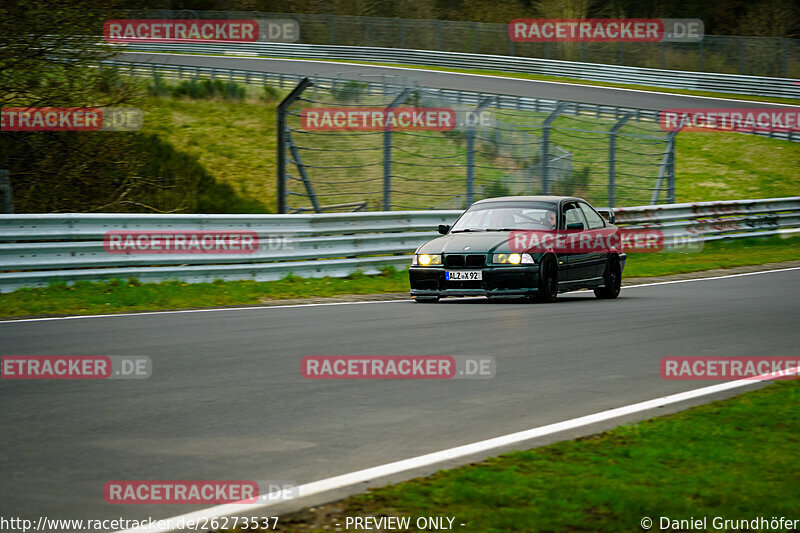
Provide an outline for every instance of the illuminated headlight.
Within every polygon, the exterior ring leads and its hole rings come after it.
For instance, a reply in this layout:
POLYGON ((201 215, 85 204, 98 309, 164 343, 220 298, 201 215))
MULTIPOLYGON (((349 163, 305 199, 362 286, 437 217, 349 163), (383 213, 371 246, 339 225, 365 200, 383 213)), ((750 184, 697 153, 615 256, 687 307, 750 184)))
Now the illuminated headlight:
POLYGON ((530 254, 508 253, 501 253, 499 254, 493 254, 492 258, 492 262, 496 264, 518 265, 521 264, 534 264, 535 262, 530 254))
POLYGON ((441 254, 415 254, 413 259, 412 266, 421 266, 442 265, 442 258, 441 254))

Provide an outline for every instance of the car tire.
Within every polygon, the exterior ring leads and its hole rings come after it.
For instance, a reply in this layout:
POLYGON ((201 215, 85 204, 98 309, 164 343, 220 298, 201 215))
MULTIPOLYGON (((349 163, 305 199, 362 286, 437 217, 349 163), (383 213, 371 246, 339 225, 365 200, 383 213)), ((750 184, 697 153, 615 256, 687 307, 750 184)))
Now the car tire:
POLYGON ((415 302, 418 303, 435 303, 439 301, 440 297, 438 296, 419 296, 415 297, 415 302))
POLYGON ((558 292, 558 270, 556 262, 552 256, 546 256, 540 265, 539 274, 539 278, 535 300, 537 303, 552 303, 557 300, 558 292))
POLYGON ((620 295, 622 273, 619 258, 616 254, 609 257, 603 277, 605 286, 594 289, 595 296, 600 299, 615 299, 620 295))

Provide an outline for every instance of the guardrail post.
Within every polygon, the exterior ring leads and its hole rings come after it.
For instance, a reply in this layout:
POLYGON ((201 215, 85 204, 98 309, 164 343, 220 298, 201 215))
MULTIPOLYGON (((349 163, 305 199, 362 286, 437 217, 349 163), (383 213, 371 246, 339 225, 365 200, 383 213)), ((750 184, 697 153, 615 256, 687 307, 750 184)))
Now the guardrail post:
MULTIPOLYGON (((384 181, 383 204, 385 211, 391 211, 391 128, 387 125, 384 129, 384 181)), ((405 101, 411 91, 411 88, 405 88, 400 92, 386 108, 388 110, 396 107, 405 101)))
POLYGON ((0 213, 7 214, 14 214, 12 191, 10 181, 8 174, 8 170, 4 169, 0 171, 0 196, 2 199, 2 203, 0 203, 0 213))
POLYGON ((615 164, 616 142, 617 136, 620 130, 628 120, 632 117, 632 113, 628 113, 611 128, 609 134, 609 170, 608 193, 608 205, 611 209, 615 207, 615 200, 616 196, 615 191, 615 164))
POLYGON ((288 127, 286 117, 289 106, 296 101, 305 89, 313 84, 309 78, 304 78, 277 107, 277 212, 284 215, 287 211, 286 200, 286 151, 288 127))
POLYGON ((479 101, 478 106, 474 112, 474 120, 469 120, 469 115, 467 115, 468 122, 466 126, 467 177, 466 182, 466 204, 465 208, 469 208, 474 201, 474 177, 475 155, 474 151, 475 131, 475 120, 478 120, 481 112, 489 106, 493 101, 497 102, 497 97, 484 97, 479 101))
POLYGON ((550 129, 552 124, 556 119, 562 113, 565 106, 565 102, 558 102, 555 109, 545 120, 542 127, 541 165, 542 165, 541 177, 542 181, 542 194, 546 195, 550 194, 549 165, 549 151, 550 129))

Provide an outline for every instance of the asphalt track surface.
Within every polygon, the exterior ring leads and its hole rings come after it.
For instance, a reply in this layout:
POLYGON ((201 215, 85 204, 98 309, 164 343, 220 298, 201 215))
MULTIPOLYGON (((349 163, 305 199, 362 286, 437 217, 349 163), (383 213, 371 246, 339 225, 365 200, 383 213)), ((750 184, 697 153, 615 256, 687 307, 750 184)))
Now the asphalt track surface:
POLYGON ((658 363, 664 356, 797 356, 798 352, 800 269, 626 288, 617 301, 597 301, 591 293, 565 294, 556 304, 494 303, 485 299, 447 300, 433 306, 401 301, 148 314, 41 321, 0 322, 0 355, 148 355, 153 361, 153 376, 146 380, 66 381, 0 381, 0 472, 0 516, 67 518, 166 518, 207 506, 109 505, 103 499, 103 484, 110 480, 148 479, 161 480, 204 479, 285 480, 303 483, 709 385, 714 382, 662 380, 658 363), (491 355, 496 358, 497 376, 481 380, 304 380, 300 370, 301 358, 308 355, 491 355))
POLYGON ((737 100, 734 94, 730 100, 626 89, 610 88, 578 84, 475 75, 420 69, 378 66, 351 63, 261 58, 167 54, 136 52, 126 52, 117 57, 121 60, 148 63, 239 69, 279 73, 360 79, 364 76, 396 76, 416 81, 422 86, 532 97, 642 109, 657 110, 676 108, 751 108, 774 107, 781 105, 737 100))

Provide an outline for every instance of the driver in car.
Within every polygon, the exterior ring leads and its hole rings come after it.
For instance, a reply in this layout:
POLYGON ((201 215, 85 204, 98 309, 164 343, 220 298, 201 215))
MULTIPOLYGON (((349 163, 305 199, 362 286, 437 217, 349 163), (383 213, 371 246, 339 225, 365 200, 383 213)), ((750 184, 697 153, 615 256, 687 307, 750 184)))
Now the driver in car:
POLYGON ((547 210, 541 222, 549 229, 556 229, 557 219, 556 211, 551 210, 547 210))

